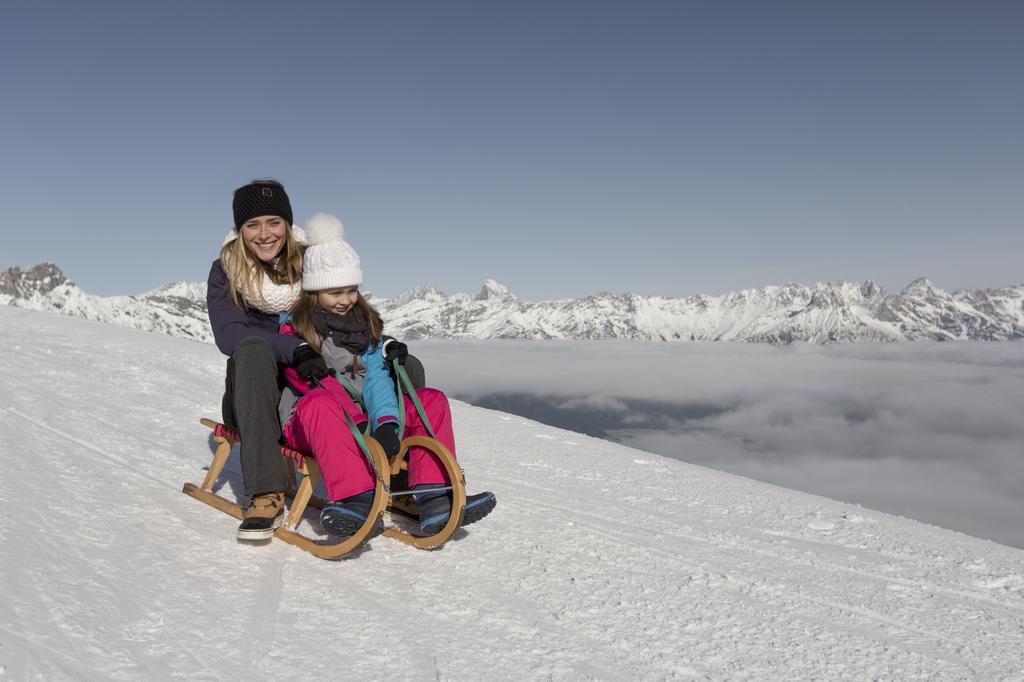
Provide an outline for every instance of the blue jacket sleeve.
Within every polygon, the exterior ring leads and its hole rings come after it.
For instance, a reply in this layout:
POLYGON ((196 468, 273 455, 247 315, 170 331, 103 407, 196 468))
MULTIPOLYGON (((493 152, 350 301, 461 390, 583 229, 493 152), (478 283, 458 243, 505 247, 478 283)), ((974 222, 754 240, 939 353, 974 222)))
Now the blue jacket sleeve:
POLYGON ((378 346, 369 348, 360 358, 366 364, 367 370, 363 388, 363 398, 368 414, 371 429, 375 430, 381 423, 393 422, 397 423, 398 407, 395 383, 391 377, 383 357, 381 348, 378 346))
POLYGON ((295 350, 304 341, 296 336, 279 334, 277 321, 268 315, 256 316, 234 305, 230 299, 228 279, 219 259, 214 261, 209 274, 207 285, 207 308, 216 345, 222 353, 230 356, 243 338, 257 336, 265 339, 270 343, 277 361, 286 364, 292 362, 295 350))

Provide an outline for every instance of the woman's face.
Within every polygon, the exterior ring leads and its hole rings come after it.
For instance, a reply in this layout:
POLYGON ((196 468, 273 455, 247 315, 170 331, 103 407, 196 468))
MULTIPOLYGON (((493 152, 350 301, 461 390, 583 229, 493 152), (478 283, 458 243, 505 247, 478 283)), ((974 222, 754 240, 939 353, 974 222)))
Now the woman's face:
POLYGON ((253 218, 245 222, 239 229, 240 236, 250 252, 263 262, 268 263, 276 259, 286 245, 286 232, 288 228, 287 222, 279 216, 267 215, 253 218))
POLYGON ((318 305, 323 309, 329 312, 341 315, 346 314, 356 303, 358 296, 358 286, 345 287, 322 290, 317 293, 318 305))

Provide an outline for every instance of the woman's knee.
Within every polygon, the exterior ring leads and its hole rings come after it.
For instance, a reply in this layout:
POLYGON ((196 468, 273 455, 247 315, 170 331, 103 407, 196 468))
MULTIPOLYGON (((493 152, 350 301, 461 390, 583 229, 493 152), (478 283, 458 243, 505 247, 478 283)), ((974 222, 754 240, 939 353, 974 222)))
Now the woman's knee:
POLYGON ((421 389, 426 385, 425 380, 425 370, 421 361, 415 356, 409 355, 405 362, 404 367, 415 389, 421 389))
POLYGON ((244 338, 239 342, 231 356, 236 364, 248 364, 254 362, 264 361, 268 359, 276 365, 272 345, 265 339, 258 336, 250 336, 244 338))

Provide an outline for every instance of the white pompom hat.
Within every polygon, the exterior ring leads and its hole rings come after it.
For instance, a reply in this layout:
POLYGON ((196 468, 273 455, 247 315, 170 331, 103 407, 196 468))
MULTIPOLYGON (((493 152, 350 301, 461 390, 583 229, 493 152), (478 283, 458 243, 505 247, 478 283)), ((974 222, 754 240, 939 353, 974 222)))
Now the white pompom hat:
POLYGON ((312 291, 359 285, 363 280, 359 257, 355 250, 343 239, 344 229, 342 222, 335 216, 327 213, 319 213, 309 220, 305 229, 305 236, 308 244, 304 256, 302 286, 303 290, 312 291))

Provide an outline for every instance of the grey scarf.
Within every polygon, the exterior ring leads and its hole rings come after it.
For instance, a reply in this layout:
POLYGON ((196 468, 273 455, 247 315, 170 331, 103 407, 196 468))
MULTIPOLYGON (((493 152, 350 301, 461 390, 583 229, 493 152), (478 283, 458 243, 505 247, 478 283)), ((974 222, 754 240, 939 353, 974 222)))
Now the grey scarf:
POLYGON ((313 312, 312 319, 313 325, 325 342, 329 339, 339 348, 343 348, 358 356, 367 350, 372 339, 368 323, 362 309, 353 306, 345 315, 340 315, 319 309, 313 312))

